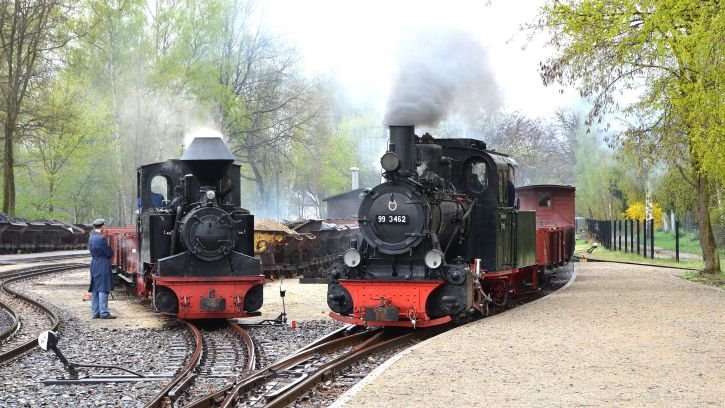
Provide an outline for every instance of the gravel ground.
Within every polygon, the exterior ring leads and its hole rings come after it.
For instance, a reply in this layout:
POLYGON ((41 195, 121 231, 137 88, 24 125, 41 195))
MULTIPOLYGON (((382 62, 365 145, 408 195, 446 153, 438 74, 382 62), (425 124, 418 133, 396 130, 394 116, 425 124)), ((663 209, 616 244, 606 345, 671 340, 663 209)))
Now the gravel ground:
MULTIPOLYGON (((62 365, 54 355, 37 349, 5 365, 0 367, 2 382, 0 389, 0 407, 61 407, 65 406, 84 407, 140 407, 160 390, 160 382, 146 382, 119 384, 65 386, 61 385, 44 386, 40 381, 60 377, 68 377, 62 365)), ((55 309, 61 319, 59 347, 68 360, 75 363, 116 365, 147 374, 170 374, 166 370, 166 362, 172 359, 170 347, 181 335, 179 330, 173 328, 157 329, 146 328, 122 331, 103 327, 89 327, 65 311, 55 309)), ((121 373, 98 370, 78 369, 83 374, 103 375, 121 373)), ((182 364, 179 360, 176 369, 182 364)))
MULTIPOLYGON (((163 318, 151 312, 149 305, 127 295, 118 287, 109 303, 110 311, 119 317, 115 320, 90 319, 90 302, 82 300, 87 291, 89 273, 86 267, 72 272, 33 279, 28 291, 38 296, 43 303, 53 306, 61 321, 59 348, 70 361, 76 363, 117 365, 147 374, 171 374, 183 365, 189 347, 186 330, 172 319, 163 318), (173 367, 166 367, 169 361, 173 367)), ((164 381, 119 384, 60 386, 45 386, 40 381, 68 375, 54 354, 43 352, 38 348, 18 359, 0 367, 0 407, 104 407, 142 407, 160 390, 164 381)), ((249 329, 260 348, 259 364, 268 364, 340 326, 338 322, 326 318, 326 309, 319 299, 325 299, 326 285, 299 285, 297 280, 285 280, 288 320, 297 320, 297 330, 285 325, 249 329)), ((279 280, 265 285, 265 303, 262 317, 242 320, 249 322, 276 317, 282 309, 279 294, 279 280)), ((116 374, 97 370, 81 371, 84 375, 116 374)))
POLYGON ((341 397, 334 406, 366 407, 535 406, 725 406, 724 368, 725 364, 725 291, 685 281, 674 276, 678 271, 653 267, 599 263, 576 264, 576 281, 568 288, 532 303, 454 330, 426 341, 398 355, 341 397))

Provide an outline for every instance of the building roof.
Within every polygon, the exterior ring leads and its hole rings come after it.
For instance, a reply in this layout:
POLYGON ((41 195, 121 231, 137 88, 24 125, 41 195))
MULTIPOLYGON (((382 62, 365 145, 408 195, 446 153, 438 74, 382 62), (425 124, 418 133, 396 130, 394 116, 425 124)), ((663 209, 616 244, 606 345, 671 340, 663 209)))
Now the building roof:
POLYGON ((360 193, 361 193, 366 189, 362 188, 358 188, 360 189, 357 189, 342 193, 325 198, 324 197, 322 201, 334 200, 344 198, 358 197, 360 193))

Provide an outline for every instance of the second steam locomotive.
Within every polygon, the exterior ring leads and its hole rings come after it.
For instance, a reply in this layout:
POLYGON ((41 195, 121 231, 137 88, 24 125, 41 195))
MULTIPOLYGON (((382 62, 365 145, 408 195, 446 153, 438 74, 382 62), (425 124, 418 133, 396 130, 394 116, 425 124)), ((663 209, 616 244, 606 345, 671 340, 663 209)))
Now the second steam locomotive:
POLYGON ((137 296, 152 299, 155 311, 185 319, 216 318, 232 318, 256 315, 262 306, 264 277, 253 251, 254 217, 241 204, 239 165, 233 164, 234 158, 221 138, 195 138, 180 159, 140 166, 137 175, 138 194, 137 225, 133 227, 107 228, 105 232, 115 252, 112 261, 117 276, 134 287, 137 296))
POLYGON ((417 137, 412 126, 390 126, 390 147, 380 160, 386 182, 367 191, 360 206, 358 220, 363 241, 352 240, 342 259, 329 270, 327 301, 333 318, 350 323, 383 326, 425 327, 441 324, 464 317, 473 312, 488 313, 489 305, 504 306, 510 298, 538 291, 546 269, 561 265, 569 260, 573 252, 574 188, 569 186, 530 186, 516 190, 514 186, 516 163, 511 157, 487 149, 484 142, 473 139, 435 139, 428 134, 417 137))

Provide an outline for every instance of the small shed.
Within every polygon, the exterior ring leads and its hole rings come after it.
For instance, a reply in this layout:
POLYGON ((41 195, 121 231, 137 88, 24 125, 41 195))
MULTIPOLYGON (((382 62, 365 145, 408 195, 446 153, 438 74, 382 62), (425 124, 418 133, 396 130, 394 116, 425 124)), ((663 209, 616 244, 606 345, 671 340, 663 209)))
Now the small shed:
POLYGON ((359 188, 347 192, 328 197, 323 199, 327 204, 327 219, 334 219, 357 218, 360 205, 362 200, 360 196, 365 189, 359 188))

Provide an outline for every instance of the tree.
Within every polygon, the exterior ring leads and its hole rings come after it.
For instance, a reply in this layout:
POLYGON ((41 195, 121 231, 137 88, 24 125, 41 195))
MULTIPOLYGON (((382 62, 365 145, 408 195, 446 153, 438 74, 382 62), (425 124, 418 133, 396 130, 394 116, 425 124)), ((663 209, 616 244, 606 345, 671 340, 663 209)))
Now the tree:
POLYGON ((251 6, 246 2, 232 1, 223 9, 222 38, 223 43, 219 67, 218 82, 222 85, 217 96, 218 106, 218 119, 222 132, 229 137, 232 151, 243 166, 242 177, 255 183, 257 190, 257 210, 269 206, 268 177, 274 177, 284 161, 289 160, 289 151, 291 140, 303 142, 311 137, 311 131, 324 105, 316 83, 299 75, 296 53, 271 37, 260 28, 250 24, 251 6))
POLYGON ((724 70, 723 62, 725 18, 718 0, 587 0, 583 1, 554 1, 541 8, 538 22, 530 27, 551 33, 550 43, 560 52, 541 64, 541 75, 546 85, 557 82, 578 87, 582 95, 594 98, 590 121, 609 112, 621 112, 630 119, 631 126, 625 131, 615 133, 610 143, 639 155, 645 161, 669 160, 674 157, 686 157, 687 169, 696 189, 699 230, 705 264, 704 273, 720 272, 720 262, 710 220, 710 182, 720 183, 725 180, 722 159, 725 154, 724 132, 725 108, 722 102, 724 70), (621 102, 623 93, 637 100, 628 106, 621 102))
POLYGON ((2 95, 1 107, 4 121, 3 143, 3 212, 13 216, 16 210, 15 161, 14 151, 16 141, 24 135, 18 133, 18 125, 25 109, 28 97, 33 95, 36 80, 40 73, 41 69, 45 67, 54 50, 65 45, 70 38, 64 26, 68 10, 61 0, 15 0, 14 2, 4 1, 0 6, 0 91, 2 95))
POLYGON ((38 196, 39 200, 33 203, 36 208, 44 207, 44 215, 52 218, 58 203, 73 202, 72 197, 66 196, 60 190, 67 178, 67 170, 71 162, 82 163, 87 166, 93 149, 98 147, 99 135, 105 131, 103 107, 94 107, 84 103, 83 95, 88 84, 83 77, 75 77, 73 71, 65 70, 52 84, 48 84, 46 93, 37 97, 33 106, 34 117, 32 122, 24 128, 25 137, 23 143, 29 159, 37 163, 28 170, 40 174, 35 176, 40 182, 34 183, 41 186, 38 196))
POLYGON ((445 128, 443 133, 455 137, 466 133, 486 141, 488 147, 507 154, 514 158, 519 165, 516 181, 517 185, 552 183, 561 184, 574 184, 575 180, 574 170, 576 161, 575 151, 579 117, 576 113, 561 110, 552 121, 539 118, 530 118, 519 112, 488 114, 480 122, 475 130, 445 128))

